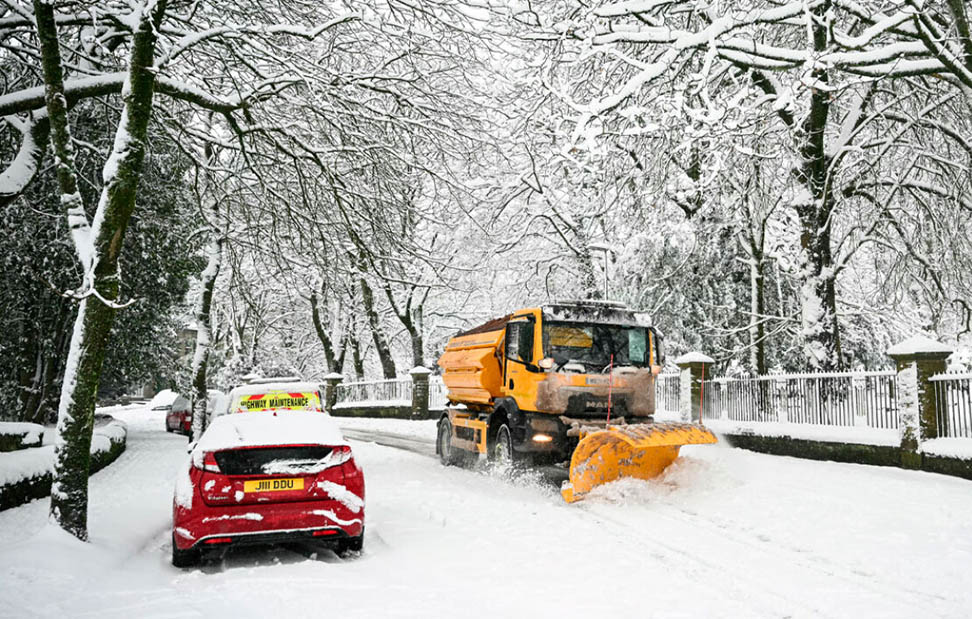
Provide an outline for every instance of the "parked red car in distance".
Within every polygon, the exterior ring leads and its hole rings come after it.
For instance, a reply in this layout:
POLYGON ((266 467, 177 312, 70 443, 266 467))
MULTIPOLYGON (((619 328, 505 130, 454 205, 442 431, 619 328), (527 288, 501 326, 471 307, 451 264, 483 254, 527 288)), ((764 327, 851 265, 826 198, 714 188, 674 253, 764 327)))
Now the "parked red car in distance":
POLYGON ((166 411, 166 431, 179 433, 189 435, 191 428, 191 408, 189 400, 180 395, 173 400, 172 404, 164 408, 166 411))

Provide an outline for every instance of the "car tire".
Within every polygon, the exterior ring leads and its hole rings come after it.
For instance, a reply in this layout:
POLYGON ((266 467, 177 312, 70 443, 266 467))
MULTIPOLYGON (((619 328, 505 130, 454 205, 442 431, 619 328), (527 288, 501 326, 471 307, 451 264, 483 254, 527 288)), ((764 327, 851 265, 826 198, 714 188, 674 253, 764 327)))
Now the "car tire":
POLYGON ((472 454, 463 449, 455 447, 451 444, 452 426, 448 418, 444 418, 438 423, 437 442, 437 449, 440 461, 445 466, 458 466, 462 467, 466 466, 477 457, 477 454, 472 454))
POLYGON ((199 548, 194 547, 186 550, 182 550, 177 547, 173 534, 172 543, 172 556, 171 561, 173 566, 179 568, 183 568, 195 566, 200 562, 201 556, 199 548))
POLYGON ((362 527, 362 531, 359 536, 342 540, 338 544, 335 552, 339 555, 346 555, 352 552, 360 552, 363 550, 364 532, 364 527, 362 527))

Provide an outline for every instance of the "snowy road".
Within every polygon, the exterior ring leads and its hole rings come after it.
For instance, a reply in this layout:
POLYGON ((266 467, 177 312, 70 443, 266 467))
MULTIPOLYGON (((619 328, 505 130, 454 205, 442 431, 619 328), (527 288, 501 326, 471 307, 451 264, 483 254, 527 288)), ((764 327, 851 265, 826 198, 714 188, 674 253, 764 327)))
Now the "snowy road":
POLYGON ((967 617, 972 611, 972 590, 967 586, 972 554, 972 482, 925 473, 765 456, 722 447, 685 448, 685 456, 660 481, 616 483, 579 505, 566 506, 549 480, 535 474, 513 482, 479 471, 442 468, 430 455, 433 423, 389 420, 340 420, 354 440, 378 429, 411 451, 355 440, 354 446, 367 478, 367 539, 363 556, 343 561, 326 550, 315 557, 308 549, 247 550, 202 569, 180 571, 168 565, 171 483, 185 456, 185 439, 162 432, 162 418, 139 409, 115 411, 130 424, 129 448, 117 462, 92 478, 91 545, 76 543, 45 525, 46 499, 0 514, 0 616, 204 617, 310 616, 335 612, 347 617, 535 616, 784 617, 967 617))

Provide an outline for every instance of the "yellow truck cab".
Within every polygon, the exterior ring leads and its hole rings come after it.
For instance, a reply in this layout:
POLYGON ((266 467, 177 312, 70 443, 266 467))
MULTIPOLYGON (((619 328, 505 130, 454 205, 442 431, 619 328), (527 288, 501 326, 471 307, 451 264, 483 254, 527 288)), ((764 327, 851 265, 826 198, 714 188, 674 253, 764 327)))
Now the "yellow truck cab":
POLYGON ((664 360, 662 338, 646 317, 617 302, 571 301, 520 310, 455 335, 438 361, 451 405, 440 420, 437 451, 446 463, 456 463, 468 456, 480 453, 514 459, 528 455, 551 461, 568 460, 584 430, 610 424, 651 423, 654 412, 655 378, 664 360))

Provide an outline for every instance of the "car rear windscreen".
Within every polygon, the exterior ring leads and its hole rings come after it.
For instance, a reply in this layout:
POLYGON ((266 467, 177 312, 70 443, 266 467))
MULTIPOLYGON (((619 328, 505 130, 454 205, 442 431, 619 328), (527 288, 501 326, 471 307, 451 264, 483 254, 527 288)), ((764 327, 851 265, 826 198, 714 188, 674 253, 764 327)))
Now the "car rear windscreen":
POLYGON ((333 464, 329 457, 333 448, 324 446, 288 446, 284 447, 273 447, 229 450, 216 452, 215 457, 221 472, 226 475, 241 475, 310 474, 318 472, 333 464))

